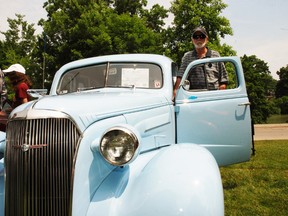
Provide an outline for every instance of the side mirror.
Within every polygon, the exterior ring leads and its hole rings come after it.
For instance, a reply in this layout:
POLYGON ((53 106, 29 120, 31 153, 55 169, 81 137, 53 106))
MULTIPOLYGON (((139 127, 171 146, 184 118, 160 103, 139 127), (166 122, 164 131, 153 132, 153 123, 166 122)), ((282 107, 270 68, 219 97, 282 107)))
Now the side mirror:
POLYGON ((28 89, 27 92, 31 97, 36 98, 40 98, 46 95, 47 95, 48 90, 46 89, 28 89))
POLYGON ((190 84, 189 80, 185 80, 183 86, 184 89, 188 91, 190 88, 190 84))

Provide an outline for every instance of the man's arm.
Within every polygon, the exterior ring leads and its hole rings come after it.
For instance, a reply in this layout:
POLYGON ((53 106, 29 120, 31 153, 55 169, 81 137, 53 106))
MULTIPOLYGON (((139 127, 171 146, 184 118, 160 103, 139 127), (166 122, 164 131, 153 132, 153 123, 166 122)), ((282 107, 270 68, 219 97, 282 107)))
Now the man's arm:
POLYGON ((177 90, 179 87, 181 81, 181 77, 177 77, 174 87, 173 92, 174 99, 175 98, 177 90))

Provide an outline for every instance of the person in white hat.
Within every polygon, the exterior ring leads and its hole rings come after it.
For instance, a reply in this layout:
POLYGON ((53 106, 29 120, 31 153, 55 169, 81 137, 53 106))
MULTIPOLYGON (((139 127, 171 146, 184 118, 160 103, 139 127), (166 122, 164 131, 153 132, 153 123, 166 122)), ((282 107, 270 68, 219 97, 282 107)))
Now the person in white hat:
POLYGON ((4 70, 3 69, 4 74, 8 77, 10 81, 13 86, 15 92, 15 96, 13 100, 13 109, 21 104, 28 102, 30 99, 30 97, 27 92, 28 89, 31 88, 32 84, 31 80, 29 78, 26 74, 26 71, 24 67, 20 64, 12 64, 8 69, 4 70))
POLYGON ((8 69, 2 71, 5 73, 14 72, 18 72, 24 74, 26 73, 26 71, 24 67, 20 64, 15 64, 11 65, 8 69))

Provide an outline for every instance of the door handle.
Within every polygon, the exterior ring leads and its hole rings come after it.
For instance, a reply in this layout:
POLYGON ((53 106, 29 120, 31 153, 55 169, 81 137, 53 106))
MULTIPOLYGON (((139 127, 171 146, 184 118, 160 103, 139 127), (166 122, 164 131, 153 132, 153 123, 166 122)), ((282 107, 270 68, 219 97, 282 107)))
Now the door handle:
POLYGON ((252 104, 249 102, 246 102, 238 104, 238 106, 250 106, 252 104))

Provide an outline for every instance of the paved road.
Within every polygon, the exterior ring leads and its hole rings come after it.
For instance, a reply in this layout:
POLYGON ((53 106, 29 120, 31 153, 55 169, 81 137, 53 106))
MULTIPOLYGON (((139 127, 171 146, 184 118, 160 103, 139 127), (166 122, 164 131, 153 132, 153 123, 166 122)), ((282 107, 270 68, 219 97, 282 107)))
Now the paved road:
POLYGON ((256 124, 255 126, 254 124, 255 131, 254 140, 288 140, 288 124, 256 124))

